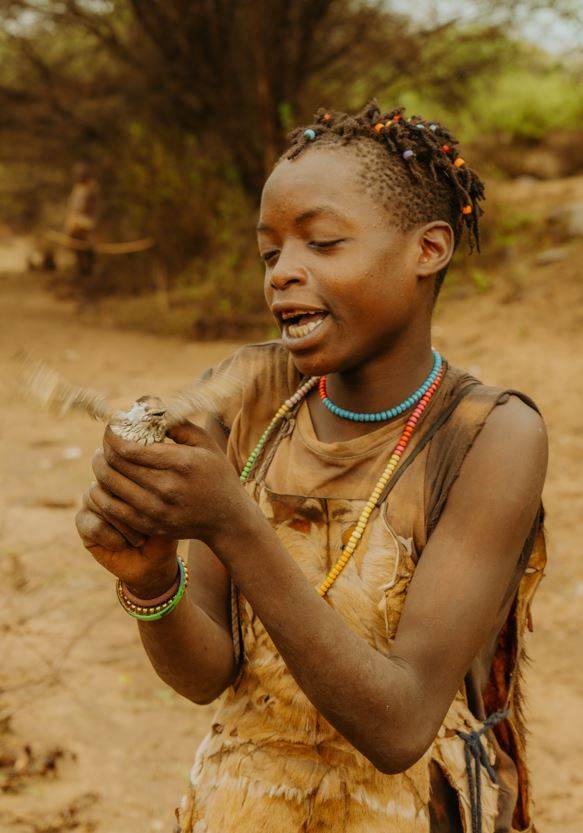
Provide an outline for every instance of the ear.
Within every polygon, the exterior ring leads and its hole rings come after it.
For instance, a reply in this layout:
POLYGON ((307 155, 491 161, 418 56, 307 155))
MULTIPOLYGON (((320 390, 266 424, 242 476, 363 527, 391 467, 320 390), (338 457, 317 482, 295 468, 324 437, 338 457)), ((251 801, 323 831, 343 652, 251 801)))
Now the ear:
POLYGON ((431 276, 438 273, 449 264, 455 248, 454 234, 450 225, 443 221, 434 221, 425 225, 419 229, 417 238, 418 248, 417 275, 422 278, 431 276))

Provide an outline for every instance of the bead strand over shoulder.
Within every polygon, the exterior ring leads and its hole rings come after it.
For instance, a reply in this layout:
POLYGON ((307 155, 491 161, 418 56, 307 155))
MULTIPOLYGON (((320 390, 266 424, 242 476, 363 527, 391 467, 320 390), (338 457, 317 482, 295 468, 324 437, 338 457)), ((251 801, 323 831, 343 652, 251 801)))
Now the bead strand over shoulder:
MULTIPOLYGON (((418 423, 438 388, 444 376, 443 362, 438 352, 434 351, 434 367, 428 378, 414 394, 398 406, 402 410, 390 409, 396 411, 395 416, 416 404, 405 426, 382 474, 377 482, 341 555, 319 587, 317 592, 324 598, 340 574, 345 568, 356 549, 374 509, 384 490, 398 466, 418 423)), ((266 428, 248 459, 240 476, 241 483, 246 482, 261 451, 271 433, 277 424, 298 405, 317 384, 321 385, 324 378, 312 377, 300 386, 294 395, 284 402, 266 428)), ((392 418, 383 416, 383 420, 392 418)), ((385 415, 391 412, 380 412, 385 415)))

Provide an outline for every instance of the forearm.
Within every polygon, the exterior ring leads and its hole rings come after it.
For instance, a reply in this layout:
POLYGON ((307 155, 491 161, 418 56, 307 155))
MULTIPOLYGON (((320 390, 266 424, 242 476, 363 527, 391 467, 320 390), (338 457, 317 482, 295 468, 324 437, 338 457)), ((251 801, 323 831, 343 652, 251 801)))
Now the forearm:
POLYGON ((417 729, 410 720, 413 681, 410 669, 399 661, 388 659, 369 646, 316 592, 264 519, 259 517, 243 535, 225 539, 213 547, 230 571, 235 581, 270 635, 291 673, 308 698, 330 723, 382 771, 399 771, 412 763, 409 751, 419 745, 416 739, 404 736, 417 729))
POLYGON ((206 614, 193 600, 187 588, 184 598, 172 612, 162 619, 152 622, 139 622, 140 636, 149 659, 159 677, 180 694, 194 702, 201 704, 210 702, 220 695, 233 679, 235 668, 232 640, 226 630, 206 614))

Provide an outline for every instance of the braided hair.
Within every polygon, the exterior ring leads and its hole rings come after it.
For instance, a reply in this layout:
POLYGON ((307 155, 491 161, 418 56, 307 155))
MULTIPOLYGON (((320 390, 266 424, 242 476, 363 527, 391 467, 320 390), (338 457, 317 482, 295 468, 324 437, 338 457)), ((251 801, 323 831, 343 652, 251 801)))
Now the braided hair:
MULTIPOLYGON (((420 115, 405 119, 403 106, 382 114, 376 102, 372 101, 357 115, 319 109, 312 125, 298 127, 289 134, 290 146, 282 158, 293 160, 310 147, 327 149, 349 145, 363 162, 360 175, 361 185, 389 209, 401 231, 410 231, 418 225, 435 220, 443 220, 449 223, 454 233, 454 242, 457 247, 465 227, 470 253, 475 248, 480 251, 479 220, 483 213, 480 203, 484 198, 484 184, 476 173, 466 165, 457 148, 458 140, 441 124, 425 121, 420 115)), ((445 269, 439 273, 436 283, 436 294, 440 288, 446 273, 445 269)))

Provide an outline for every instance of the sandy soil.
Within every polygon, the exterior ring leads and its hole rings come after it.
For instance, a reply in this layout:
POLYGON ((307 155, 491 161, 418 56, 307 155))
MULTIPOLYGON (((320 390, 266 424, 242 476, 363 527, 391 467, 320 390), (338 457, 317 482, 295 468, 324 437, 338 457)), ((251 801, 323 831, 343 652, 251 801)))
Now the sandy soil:
MULTIPOLYGON (((1 342, 0 367, 2 411, 0 417, 0 824, 1 833, 55 833, 67 830, 124 833, 170 831, 174 808, 183 791, 196 746, 210 721, 211 707, 195 707, 171 692, 157 679, 145 661, 134 627, 117 606, 112 581, 83 550, 74 531, 73 516, 80 495, 91 478, 89 460, 100 439, 100 428, 77 416, 58 422, 18 398, 13 382, 20 352, 31 348, 75 381, 102 389, 125 404, 145 392, 168 393, 229 353, 233 346, 226 343, 201 345, 87 326, 70 303, 55 300, 44 288, 42 278, 30 274, 0 273, 1 342)), ((549 569, 534 608, 535 631, 528 643, 533 661, 528 674, 528 709, 532 734, 530 750, 540 833, 579 833, 583 816, 583 757, 580 740, 583 688, 580 611, 583 592, 580 520, 583 508, 580 462, 583 449, 582 390, 578 382, 583 374, 583 290, 575 275, 582 245, 571 242, 566 259, 551 266, 536 266, 535 252, 525 254, 511 281, 505 280, 488 293, 450 300, 437 310, 434 342, 455 363, 466 367, 489 383, 518 387, 532 395, 545 413, 551 438, 551 458, 546 494, 550 548, 549 569)), ((565 184, 548 184, 533 194, 508 193, 508 197, 542 211, 565 198, 565 184)), ((569 186, 573 195, 582 194, 580 181, 569 186)))

